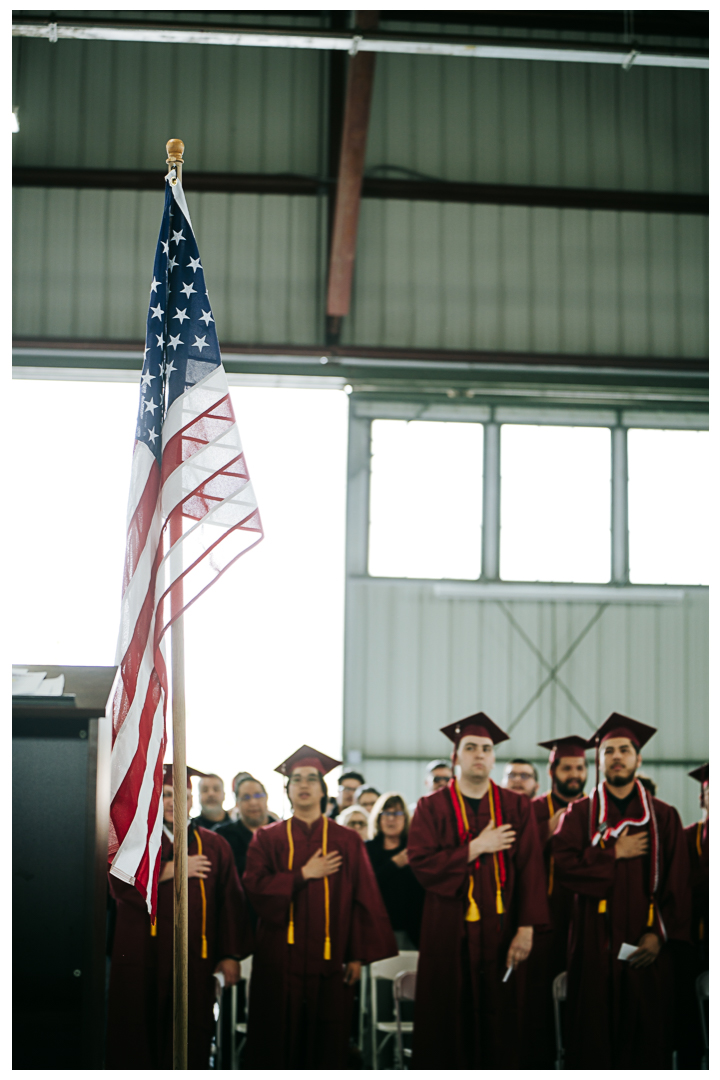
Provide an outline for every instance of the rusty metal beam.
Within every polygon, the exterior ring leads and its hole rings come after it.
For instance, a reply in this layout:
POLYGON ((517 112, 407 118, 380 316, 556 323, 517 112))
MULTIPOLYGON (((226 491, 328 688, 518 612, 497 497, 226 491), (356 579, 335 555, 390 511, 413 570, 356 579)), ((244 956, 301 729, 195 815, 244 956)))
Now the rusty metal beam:
MULTIPOLYGON (((375 61, 374 53, 358 53, 351 57, 348 68, 348 78, 329 265, 326 313, 326 339, 329 344, 338 343, 340 334, 341 320, 349 313, 357 241, 367 136, 369 124, 375 61)), ((378 28, 379 12, 357 11, 357 30, 372 30, 378 28)))

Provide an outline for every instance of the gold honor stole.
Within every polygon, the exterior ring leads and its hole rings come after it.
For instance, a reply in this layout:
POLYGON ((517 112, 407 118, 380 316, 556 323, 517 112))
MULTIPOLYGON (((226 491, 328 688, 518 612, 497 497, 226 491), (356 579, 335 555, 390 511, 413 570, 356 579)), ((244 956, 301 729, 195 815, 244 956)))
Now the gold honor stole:
MULTIPOLYGON (((207 905, 205 888, 203 879, 199 878, 200 889, 201 891, 202 913, 201 938, 201 958, 206 959, 208 955, 207 947, 206 924, 207 905)), ((198 829, 195 830, 198 846, 198 855, 202 855, 202 844, 198 829)), ((157 936, 157 922, 155 920, 151 922, 151 936, 157 936)))
MULTIPOLYGON (((456 817, 456 822, 461 843, 469 842, 472 838, 463 797, 454 777, 447 786, 449 790, 456 817)), ((493 852, 493 862, 496 886, 496 910, 499 915, 504 913, 502 890, 506 878, 504 853, 493 852)), ((492 825, 496 826, 503 823, 501 805, 497 786, 490 779, 488 793, 492 825)), ((474 898, 474 877, 471 871, 468 889, 468 907, 464 921, 474 922, 480 920, 481 916, 477 903, 474 898)), ((480 864, 479 858, 474 861, 473 867, 478 868, 480 864)))
MULTIPOLYGON (((323 877, 324 887, 325 919, 325 936, 323 957, 326 961, 331 959, 330 917, 329 904, 329 885, 327 876, 323 877)), ((294 852, 291 824, 292 818, 288 818, 286 823, 289 848, 288 870, 293 870, 294 852)), ((287 937, 287 944, 295 945, 294 920, 294 903, 291 899, 287 937)), ((323 814, 323 825, 322 852, 324 858, 327 854, 328 819, 323 814)))

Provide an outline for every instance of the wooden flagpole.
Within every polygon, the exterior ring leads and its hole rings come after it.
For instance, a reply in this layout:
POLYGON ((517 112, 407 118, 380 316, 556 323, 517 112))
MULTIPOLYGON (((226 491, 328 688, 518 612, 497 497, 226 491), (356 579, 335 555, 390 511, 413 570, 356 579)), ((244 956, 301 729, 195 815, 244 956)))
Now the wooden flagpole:
MULTIPOLYGON (((188 871, 186 731, 184 660, 184 617, 181 613, 171 625, 173 746, 174 921, 173 1046, 173 1069, 187 1070, 188 1022, 188 871)), ((166 145, 168 167, 176 169, 177 180, 181 181, 184 146, 182 140, 172 139, 166 145)), ((182 534, 182 523, 170 521, 170 546, 179 540, 182 534)), ((180 583, 180 594, 174 596, 172 613, 182 609, 182 583, 180 583)))

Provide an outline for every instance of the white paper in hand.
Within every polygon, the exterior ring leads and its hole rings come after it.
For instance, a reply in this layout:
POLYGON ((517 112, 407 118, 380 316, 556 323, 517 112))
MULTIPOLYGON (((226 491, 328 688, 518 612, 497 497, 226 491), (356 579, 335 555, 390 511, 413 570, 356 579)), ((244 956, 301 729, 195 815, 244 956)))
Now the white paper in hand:
POLYGON ((618 955, 618 959, 622 961, 628 960, 637 950, 638 946, 635 946, 623 943, 620 948, 618 955))

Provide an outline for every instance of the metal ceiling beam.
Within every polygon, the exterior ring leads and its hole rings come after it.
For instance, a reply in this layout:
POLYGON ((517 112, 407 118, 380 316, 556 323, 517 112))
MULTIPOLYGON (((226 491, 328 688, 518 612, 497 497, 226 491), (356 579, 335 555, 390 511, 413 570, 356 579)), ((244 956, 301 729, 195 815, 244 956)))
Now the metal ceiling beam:
MULTIPOLYGON (((333 345, 339 341, 342 320, 349 312, 356 252, 367 138, 369 126, 375 63, 375 55, 371 53, 353 55, 349 63, 335 205, 328 272, 326 311, 326 341, 333 345)), ((358 29, 369 30, 377 28, 379 11, 357 11, 358 29)))
MULTIPOLYGON (((477 204, 531 206, 557 208, 704 215, 709 214, 709 197, 703 194, 642 191, 632 191, 527 185, 472 183, 437 180, 392 179, 365 176, 362 182, 362 198, 369 198, 477 204)), ((161 191, 164 185, 164 177, 155 170, 131 170, 37 167, 15 166, 12 173, 13 186, 112 189, 161 191)), ((272 174, 191 172, 183 180, 186 190, 221 193, 273 194, 313 196, 332 193, 336 187, 333 179, 293 174, 272 174)))
POLYGON ((576 43, 525 41, 500 41, 496 38, 443 37, 435 38, 426 35, 356 32, 341 34, 331 31, 278 30, 251 28, 170 27, 162 24, 96 23, 80 20, 71 22, 19 22, 12 25, 12 36, 43 38, 51 42, 62 40, 95 40, 176 44, 190 44, 348 51, 352 55, 361 52, 396 54, 603 64, 623 67, 642 66, 681 68, 709 68, 709 55, 701 50, 623 47, 576 43))

